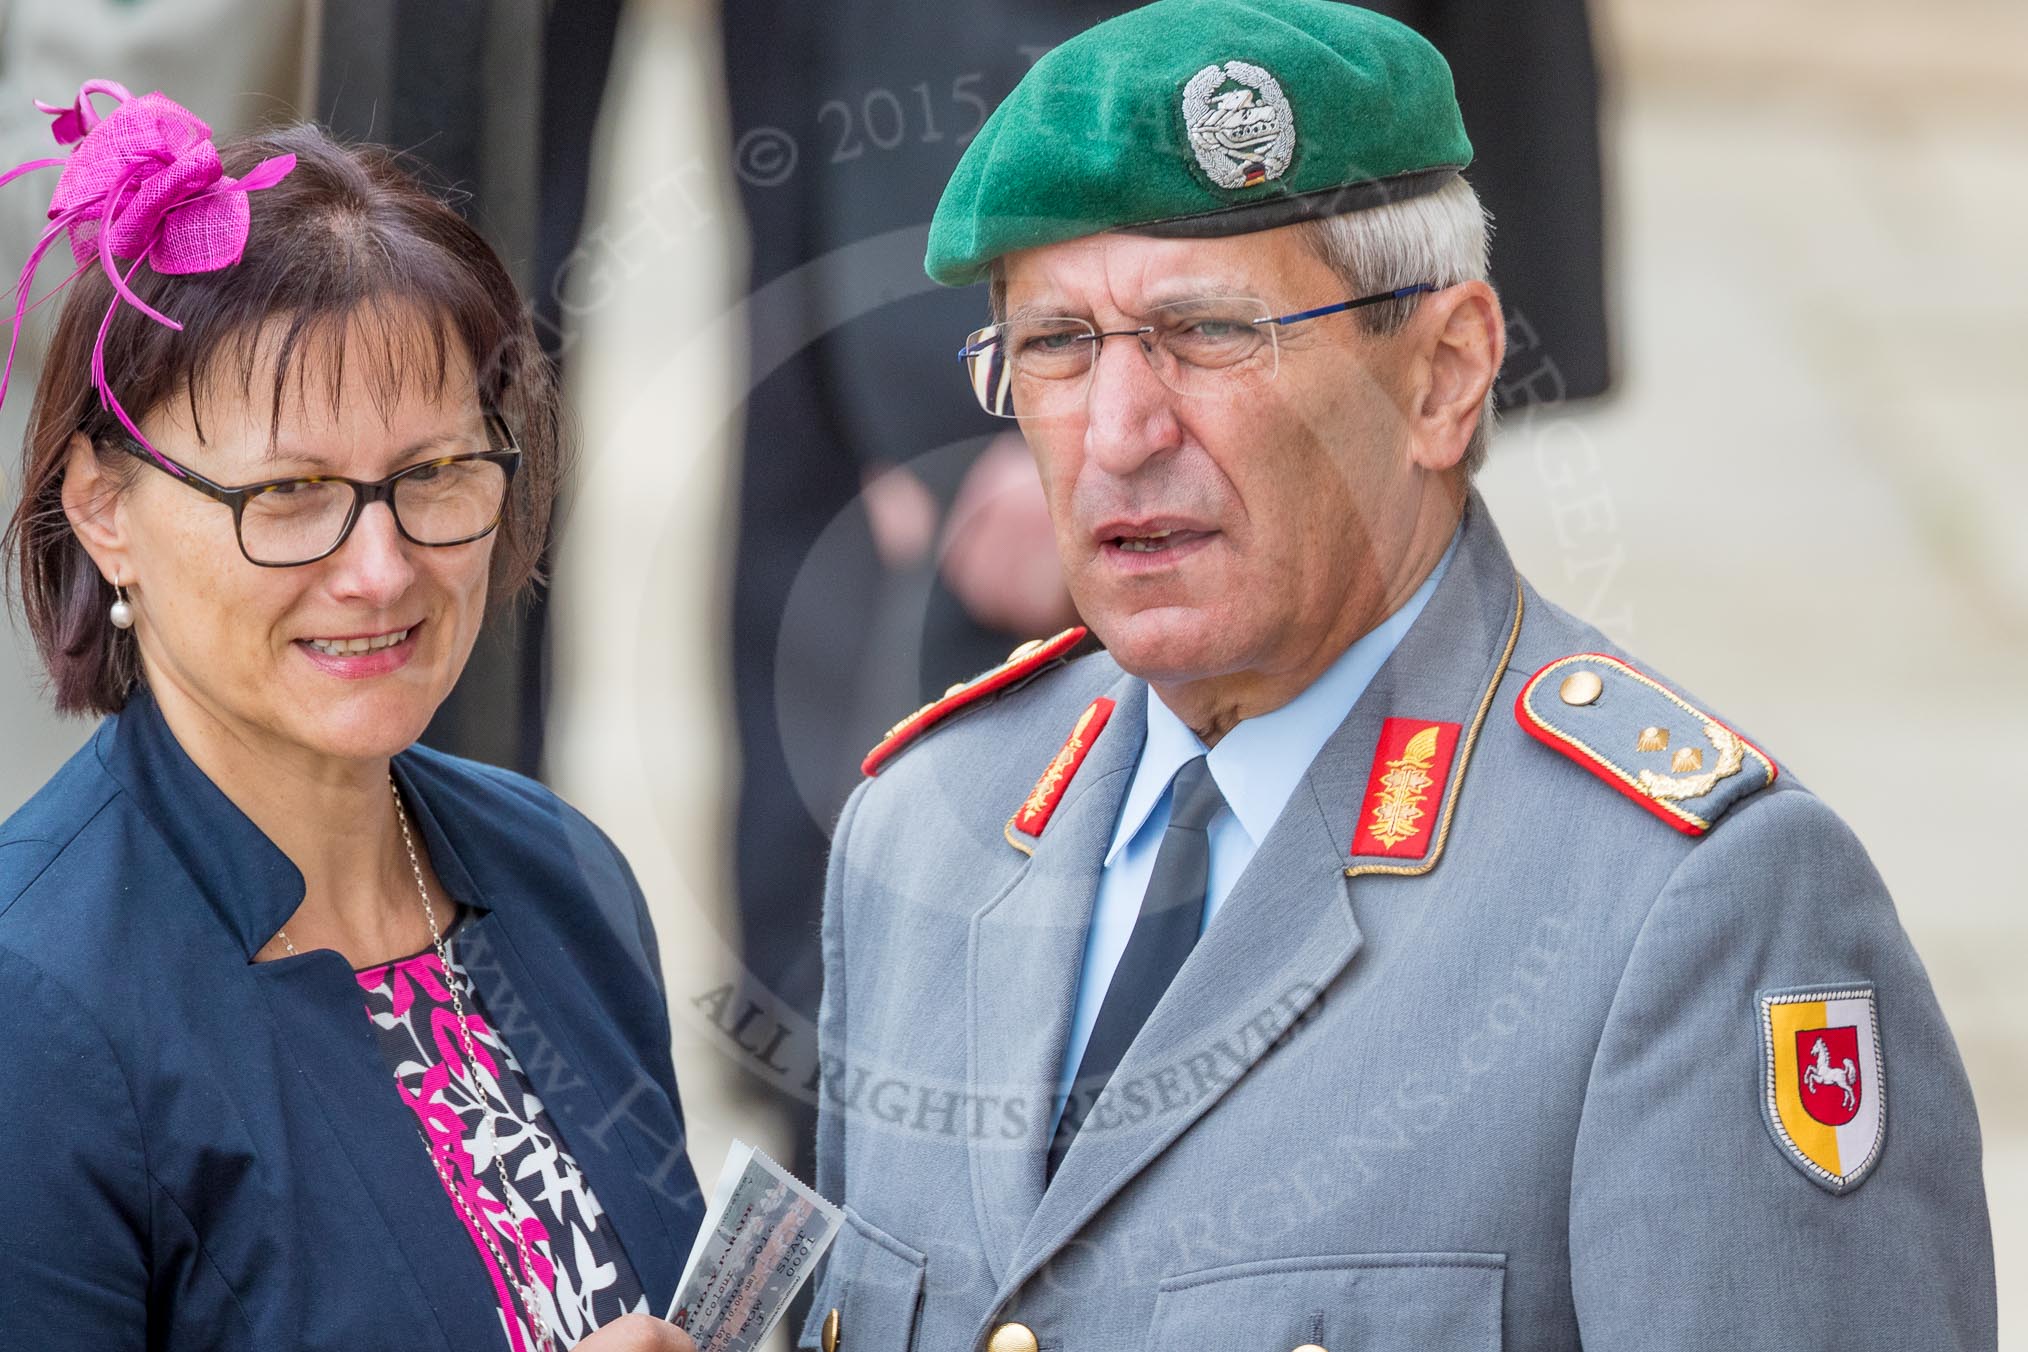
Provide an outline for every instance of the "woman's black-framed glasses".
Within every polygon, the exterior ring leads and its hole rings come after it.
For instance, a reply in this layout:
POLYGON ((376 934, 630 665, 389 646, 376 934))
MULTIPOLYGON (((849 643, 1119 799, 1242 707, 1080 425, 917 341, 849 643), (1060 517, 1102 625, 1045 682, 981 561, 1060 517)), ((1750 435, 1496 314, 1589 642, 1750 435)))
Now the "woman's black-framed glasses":
POLYGON ((1223 395, 1273 379, 1279 368, 1278 331, 1292 324, 1393 301, 1438 289, 1424 282, 1289 314, 1275 315, 1261 299, 1218 297, 1181 301, 1153 308, 1136 327, 1101 332, 1088 320, 1075 317, 1022 317, 975 330, 959 353, 974 393, 985 412, 1001 418, 1044 418, 1061 416, 1083 408, 1104 339, 1132 335, 1165 386, 1186 397, 1223 395))
POLYGON ((140 444, 121 434, 117 439, 128 453, 232 510, 239 547, 246 560, 261 567, 293 567, 318 562, 342 548, 368 504, 386 502, 403 539, 423 547, 447 547, 473 542, 495 531, 503 516, 508 490, 522 455, 502 419, 489 412, 485 418, 489 450, 434 457, 371 483, 332 475, 291 477, 237 486, 220 485, 176 462, 173 472, 140 444))

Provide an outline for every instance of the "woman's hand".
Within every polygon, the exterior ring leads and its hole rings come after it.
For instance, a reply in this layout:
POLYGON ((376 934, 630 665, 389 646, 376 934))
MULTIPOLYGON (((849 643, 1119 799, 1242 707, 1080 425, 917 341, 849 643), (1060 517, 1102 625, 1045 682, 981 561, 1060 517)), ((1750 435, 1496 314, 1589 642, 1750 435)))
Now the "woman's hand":
POLYGON ((644 1314, 629 1314, 599 1329, 575 1344, 575 1352, 696 1352, 696 1345, 687 1333, 671 1324, 644 1314))

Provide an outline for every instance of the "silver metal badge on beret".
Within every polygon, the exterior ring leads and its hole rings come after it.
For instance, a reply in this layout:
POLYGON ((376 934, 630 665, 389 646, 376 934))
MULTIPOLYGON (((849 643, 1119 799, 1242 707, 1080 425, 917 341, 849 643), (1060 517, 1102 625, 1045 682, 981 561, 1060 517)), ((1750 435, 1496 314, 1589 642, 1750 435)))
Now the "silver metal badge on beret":
POLYGON ((1264 68, 1238 59, 1205 67, 1189 80, 1182 95, 1182 111, 1188 138, 1201 168, 1216 185, 1230 189, 1253 187, 1281 176, 1290 164, 1295 143, 1294 115, 1277 79, 1264 68))

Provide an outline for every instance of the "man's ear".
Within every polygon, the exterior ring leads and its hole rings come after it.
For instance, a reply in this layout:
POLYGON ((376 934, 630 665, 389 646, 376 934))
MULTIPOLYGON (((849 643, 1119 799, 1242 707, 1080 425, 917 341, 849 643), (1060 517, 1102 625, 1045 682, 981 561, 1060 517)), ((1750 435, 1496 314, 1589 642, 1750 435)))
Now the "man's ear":
POLYGON ((1414 400, 1410 407, 1412 460, 1422 468, 1438 472, 1452 469, 1462 460, 1504 356, 1504 321, 1496 292, 1484 281, 1466 281, 1424 296, 1408 330, 1416 337, 1414 400))
POLYGON ((119 480, 103 466, 90 440, 80 432, 70 438, 61 495, 63 508, 73 530, 104 576, 117 585, 126 585, 134 579, 119 480))

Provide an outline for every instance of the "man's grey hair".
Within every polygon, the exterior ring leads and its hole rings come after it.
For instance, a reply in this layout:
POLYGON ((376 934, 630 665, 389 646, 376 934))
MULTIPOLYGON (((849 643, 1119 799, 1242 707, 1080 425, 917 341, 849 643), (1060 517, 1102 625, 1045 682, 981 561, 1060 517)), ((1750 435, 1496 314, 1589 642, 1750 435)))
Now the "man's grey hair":
MULTIPOLYGON (((1442 288, 1470 281, 1489 281, 1490 220, 1475 191, 1461 175, 1433 192, 1296 226, 1307 244, 1344 281, 1348 299, 1424 282, 1442 288)), ((1399 332, 1408 322, 1421 298, 1416 296, 1364 308, 1351 316, 1369 333, 1384 337, 1399 332)), ((1493 385, 1489 389, 1462 463, 1468 479, 1485 463, 1495 417, 1493 385)))
MULTIPOLYGON (((1440 288, 1465 282, 1489 280, 1490 219, 1471 185, 1460 175, 1435 192, 1295 226, 1308 246, 1341 277, 1348 299, 1426 281, 1440 288)), ((1368 333, 1385 337, 1399 332, 1414 313, 1421 296, 1366 307, 1350 316, 1368 333)), ((1495 416, 1493 390, 1491 386, 1461 464, 1468 478, 1475 476, 1487 457, 1495 416)), ((989 307, 996 322, 1005 316, 1005 276, 1002 260, 994 259, 989 270, 989 307)))

